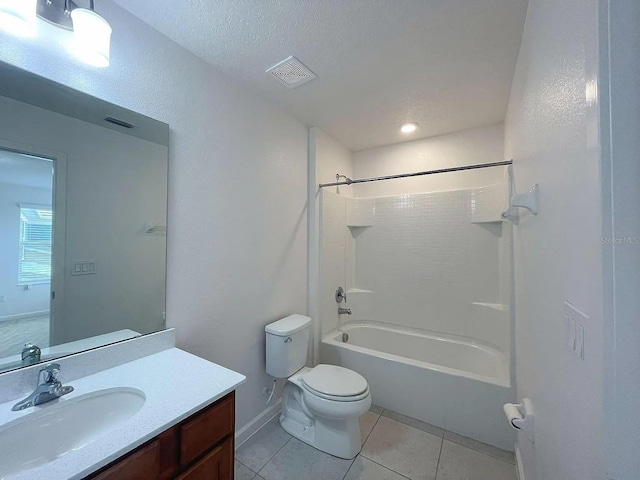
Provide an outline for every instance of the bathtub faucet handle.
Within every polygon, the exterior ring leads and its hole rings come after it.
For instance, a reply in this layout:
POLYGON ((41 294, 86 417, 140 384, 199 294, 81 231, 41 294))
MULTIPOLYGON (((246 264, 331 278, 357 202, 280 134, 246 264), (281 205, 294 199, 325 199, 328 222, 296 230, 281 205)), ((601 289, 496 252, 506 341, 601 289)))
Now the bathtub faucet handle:
POLYGON ((335 299, 338 304, 342 302, 344 300, 346 303, 347 299, 347 295, 343 288, 342 287, 338 287, 335 293, 335 299))

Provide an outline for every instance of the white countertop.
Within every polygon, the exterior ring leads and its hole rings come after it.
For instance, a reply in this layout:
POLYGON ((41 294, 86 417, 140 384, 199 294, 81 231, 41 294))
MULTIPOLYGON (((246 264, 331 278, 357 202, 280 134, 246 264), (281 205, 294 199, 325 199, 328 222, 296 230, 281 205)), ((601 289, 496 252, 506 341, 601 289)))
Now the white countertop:
MULTIPOLYGON (((12 480, 40 478, 63 479, 80 479, 108 464, 234 390, 246 380, 244 376, 176 348, 172 348, 68 383, 74 387, 74 391, 58 400, 19 412, 12 412, 11 409, 20 399, 0 405, 0 431, 5 424, 40 410, 94 391, 116 387, 127 387, 143 390, 146 400, 141 410, 125 424, 112 430, 80 449, 39 467, 6 477, 2 475, 2 452, 0 452, 0 479, 12 480)), ((66 385, 63 368, 59 378, 66 385)))

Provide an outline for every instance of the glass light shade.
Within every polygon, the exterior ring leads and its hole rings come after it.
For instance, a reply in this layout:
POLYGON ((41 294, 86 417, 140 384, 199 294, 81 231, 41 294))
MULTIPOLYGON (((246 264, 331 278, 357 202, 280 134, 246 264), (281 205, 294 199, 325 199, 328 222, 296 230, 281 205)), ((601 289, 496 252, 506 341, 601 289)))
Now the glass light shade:
POLYGON ((37 0, 0 0, 0 29, 13 35, 24 36, 32 36, 35 32, 36 7, 37 0))
POLYGON ((102 17, 92 10, 81 8, 75 8, 71 13, 73 23, 75 50, 79 58, 86 63, 96 67, 105 67, 109 66, 110 52, 110 45, 112 29, 108 22, 102 17))

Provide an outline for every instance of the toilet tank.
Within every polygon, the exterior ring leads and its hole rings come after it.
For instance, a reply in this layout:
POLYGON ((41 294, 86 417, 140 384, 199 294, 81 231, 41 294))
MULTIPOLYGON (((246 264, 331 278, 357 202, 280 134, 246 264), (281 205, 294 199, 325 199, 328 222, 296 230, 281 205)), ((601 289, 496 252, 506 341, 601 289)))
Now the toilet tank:
POLYGON ((265 326, 266 338, 266 370, 268 374, 276 378, 287 378, 306 365, 311 325, 311 318, 295 314, 287 317, 265 326))

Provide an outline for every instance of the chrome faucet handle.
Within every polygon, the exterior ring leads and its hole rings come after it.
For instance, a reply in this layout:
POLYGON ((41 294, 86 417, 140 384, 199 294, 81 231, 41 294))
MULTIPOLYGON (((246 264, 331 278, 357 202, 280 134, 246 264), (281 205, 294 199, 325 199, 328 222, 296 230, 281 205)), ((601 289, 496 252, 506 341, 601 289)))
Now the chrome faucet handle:
POLYGON ((52 401, 74 391, 73 386, 65 386, 57 379, 60 372, 60 365, 56 363, 52 363, 47 365, 39 371, 38 378, 38 385, 32 394, 12 407, 12 411, 18 411, 52 401))
POLYGON ((347 299, 347 295, 343 288, 342 287, 338 287, 335 293, 335 299, 338 304, 342 302, 344 300, 346 303, 347 299))
POLYGON ((52 363, 47 365, 39 371, 39 384, 52 383, 56 382, 58 380, 58 376, 60 372, 60 365, 56 363, 52 363))
POLYGON ((38 346, 33 344, 29 342, 25 344, 21 354, 22 360, 29 358, 37 358, 39 361, 41 354, 41 350, 38 346))

